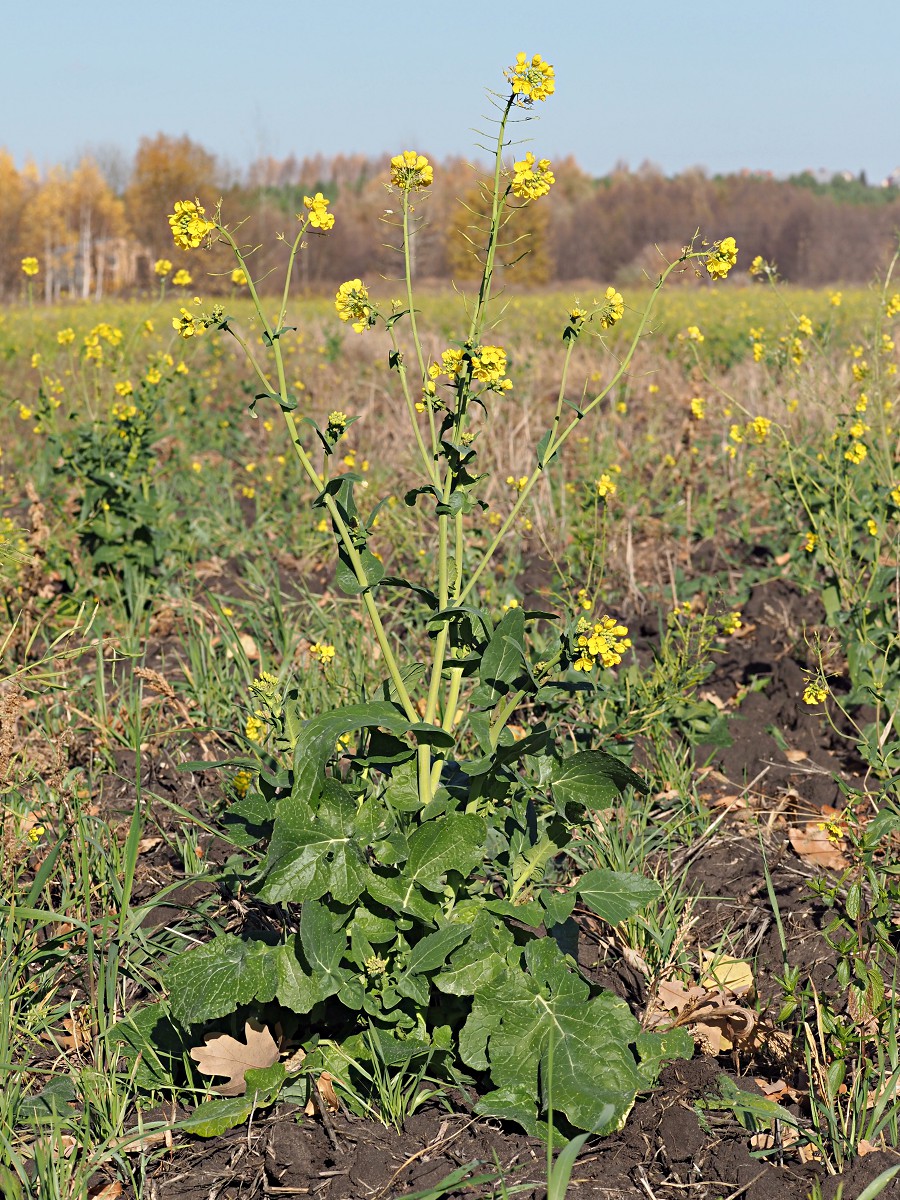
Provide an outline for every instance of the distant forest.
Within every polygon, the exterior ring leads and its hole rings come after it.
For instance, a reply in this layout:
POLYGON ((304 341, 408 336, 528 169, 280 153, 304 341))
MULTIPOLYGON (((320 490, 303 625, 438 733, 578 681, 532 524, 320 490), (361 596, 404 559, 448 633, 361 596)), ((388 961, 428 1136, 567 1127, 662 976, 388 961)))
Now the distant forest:
MULTIPOLYGON (((337 225, 327 236, 316 238, 297 266, 301 285, 318 290, 351 277, 396 276, 398 232, 393 225, 396 200, 386 187, 389 156, 342 155, 260 160, 239 174, 222 166, 197 142, 161 135, 143 139, 130 165, 115 155, 84 157, 76 167, 39 172, 31 165, 19 169, 8 154, 0 150, 0 297, 11 301, 23 294, 22 257, 37 256, 41 269, 34 281, 35 300, 125 294, 155 288, 154 262, 161 257, 192 269, 205 295, 229 288, 229 259, 221 246, 204 256, 202 272, 223 271, 221 279, 202 279, 199 259, 175 251, 165 219, 176 199, 199 197, 209 213, 222 198, 224 221, 240 227, 241 243, 260 247, 250 261, 254 278, 264 278, 282 259, 277 233, 289 235, 305 196, 320 191, 331 199, 337 225)), ((670 259, 698 227, 709 240, 732 234, 741 250, 740 267, 748 267, 756 253, 777 264, 781 277, 796 284, 864 283, 884 269, 896 247, 900 224, 900 188, 870 186, 863 177, 836 176, 827 183, 804 173, 784 181, 758 174, 711 176, 699 168, 668 178, 651 165, 592 178, 570 158, 552 163, 557 182, 548 196, 513 215, 503 255, 509 282, 534 287, 579 280, 628 282, 658 272, 660 248, 670 259)), ((423 221, 414 242, 414 271, 419 280, 468 280, 479 270, 465 236, 477 239, 485 208, 477 169, 461 158, 435 163, 434 185, 416 207, 423 221)))

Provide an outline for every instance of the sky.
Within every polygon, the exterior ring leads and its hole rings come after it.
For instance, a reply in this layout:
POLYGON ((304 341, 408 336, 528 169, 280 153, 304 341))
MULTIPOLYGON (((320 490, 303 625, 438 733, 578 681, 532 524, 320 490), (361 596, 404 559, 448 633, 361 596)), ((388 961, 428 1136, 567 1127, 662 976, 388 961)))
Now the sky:
POLYGON ((0 78, 0 141, 18 164, 71 165, 86 151, 128 161, 142 136, 187 134, 239 171, 258 157, 417 150, 439 159, 449 154, 478 157, 473 127, 485 129, 485 88, 504 89, 502 73, 520 51, 539 53, 556 69, 557 91, 525 131, 539 157, 573 156, 584 169, 599 176, 623 161, 634 168, 649 160, 669 175, 699 165, 716 174, 747 169, 785 175, 806 169, 863 171, 876 183, 900 164, 900 106, 897 88, 900 0, 753 0, 642 0, 636 3, 471 0, 315 3, 298 0, 225 0, 167 5, 121 0, 44 0, 40 3, 3 6, 4 63, 0 78))

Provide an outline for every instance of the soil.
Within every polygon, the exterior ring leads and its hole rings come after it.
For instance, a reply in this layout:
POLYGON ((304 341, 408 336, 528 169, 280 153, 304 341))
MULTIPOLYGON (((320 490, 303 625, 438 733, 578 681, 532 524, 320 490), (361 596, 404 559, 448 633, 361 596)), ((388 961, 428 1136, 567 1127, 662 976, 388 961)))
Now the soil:
MULTIPOLYGON (((726 708, 741 699, 731 723, 732 746, 698 751, 698 762, 706 763, 704 800, 721 820, 714 837, 702 840, 671 865, 687 872, 687 887, 695 896, 687 934, 698 947, 715 944, 725 930, 733 954, 753 962, 759 1024, 755 1038, 715 1057, 707 1054, 666 1066, 653 1092, 640 1096, 620 1133, 590 1140, 577 1159, 567 1197, 603 1200, 806 1200, 818 1179, 824 1200, 833 1200, 843 1182, 845 1200, 855 1200, 863 1187, 900 1156, 876 1151, 858 1159, 840 1176, 827 1176, 821 1164, 803 1161, 788 1145, 765 1160, 751 1153, 751 1136, 730 1113, 710 1103, 724 1074, 748 1092, 779 1082, 803 1090, 802 1073, 783 1037, 776 1037, 774 1011, 784 965, 780 937, 768 897, 765 868, 769 870, 787 942, 787 958, 827 996, 839 995, 833 955, 821 933, 830 918, 807 885, 818 869, 800 860, 787 837, 788 828, 842 802, 836 775, 859 786, 862 767, 839 736, 803 704, 804 670, 814 666, 804 633, 824 619, 818 601, 779 578, 754 587, 743 611, 744 631, 730 640, 706 686, 726 708)), ((502 1173, 511 1194, 530 1200, 546 1197, 545 1147, 515 1128, 473 1117, 467 1102, 460 1096, 454 1112, 434 1104, 413 1115, 402 1134, 337 1112, 324 1122, 282 1104, 237 1131, 206 1141, 176 1135, 174 1145, 153 1164, 142 1195, 157 1200, 234 1200, 270 1196, 312 1196, 327 1200, 386 1200, 426 1192, 432 1198, 501 1196, 499 1185, 471 1180, 502 1173), (455 1185, 429 1193, 451 1174, 468 1167, 455 1185)), ((652 1003, 639 962, 622 956, 598 922, 583 912, 579 919, 579 960, 587 977, 624 998, 640 1018, 652 1003)), ((197 806, 197 789, 215 789, 215 775, 181 775, 160 751, 143 762, 145 787, 188 809, 197 806)), ((142 859, 137 899, 178 880, 179 865, 164 843, 142 859)), ((104 785, 104 807, 126 814, 134 797, 132 762, 124 762, 104 785)), ((153 922, 186 914, 202 895, 194 885, 171 896, 169 909, 154 912, 153 922)), ((638 648, 651 644, 659 631, 646 616, 633 622, 638 648)), ((881 1194, 884 1200, 900 1200, 900 1175, 881 1194)), ((214 860, 219 848, 212 841, 205 851, 214 860)), ((163 826, 177 820, 161 812, 163 826)))

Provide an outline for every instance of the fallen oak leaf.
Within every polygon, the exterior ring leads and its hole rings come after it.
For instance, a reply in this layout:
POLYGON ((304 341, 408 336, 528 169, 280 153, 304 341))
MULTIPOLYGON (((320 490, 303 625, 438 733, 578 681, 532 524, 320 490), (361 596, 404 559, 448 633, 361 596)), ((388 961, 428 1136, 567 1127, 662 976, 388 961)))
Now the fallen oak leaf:
POLYGON ((807 864, 834 870, 845 870, 850 864, 842 852, 843 840, 833 841, 829 833, 827 823, 811 821, 802 826, 792 827, 788 832, 788 838, 796 854, 807 864))
POLYGON ((250 1069, 268 1068, 279 1059, 279 1048, 268 1028, 258 1022, 249 1020, 245 1024, 244 1043, 225 1033, 208 1035, 203 1046, 192 1048, 189 1053, 202 1074, 225 1077, 228 1082, 213 1089, 223 1096, 233 1097, 245 1094, 247 1089, 245 1072, 250 1069))
POLYGON ((701 979, 701 986, 710 990, 720 988, 735 995, 741 996, 751 991, 754 986, 753 972, 749 963, 735 958, 708 950, 701 950, 701 959, 705 973, 701 979))

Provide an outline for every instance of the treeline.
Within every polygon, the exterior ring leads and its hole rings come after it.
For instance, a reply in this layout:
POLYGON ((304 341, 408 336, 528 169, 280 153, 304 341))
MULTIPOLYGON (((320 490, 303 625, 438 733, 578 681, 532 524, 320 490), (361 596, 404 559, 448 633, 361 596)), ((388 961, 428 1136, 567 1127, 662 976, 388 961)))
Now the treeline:
MULTIPOLYGON (((331 199, 337 225, 298 260, 300 284, 316 289, 353 276, 395 276, 399 271, 396 197, 386 187, 389 158, 348 155, 259 160, 240 176, 228 175, 212 155, 194 141, 160 135, 142 140, 126 178, 109 164, 86 157, 73 169, 53 168, 42 175, 31 165, 19 169, 8 154, 0 150, 0 297, 9 301, 23 295, 22 257, 37 256, 41 270, 31 283, 36 300, 126 294, 155 287, 154 263, 161 257, 193 270, 203 294, 229 289, 231 260, 222 246, 203 257, 203 272, 221 272, 200 282, 197 259, 175 251, 165 218, 176 199, 199 197, 210 212, 221 197, 225 221, 239 228, 240 243, 255 249, 250 261, 254 277, 263 279, 282 262, 283 248, 275 235, 290 235, 305 196, 321 190, 331 199)), ((850 188, 811 186, 808 176, 786 181, 751 174, 711 177, 698 168, 669 179, 653 168, 619 169, 600 179, 589 176, 571 158, 553 163, 557 181, 549 196, 516 214, 504 232, 507 243, 501 254, 511 281, 534 286, 571 280, 624 281, 659 268, 658 246, 671 257, 698 226, 709 239, 733 235, 742 251, 742 267, 756 254, 776 263, 784 279, 805 285, 868 281, 888 263, 900 229, 900 193, 897 188, 874 189, 857 180, 850 188)), ((466 237, 476 241, 486 211, 477 170, 459 158, 436 165, 434 185, 416 207, 422 222, 414 243, 414 272, 421 279, 465 279, 479 270, 466 237)))

